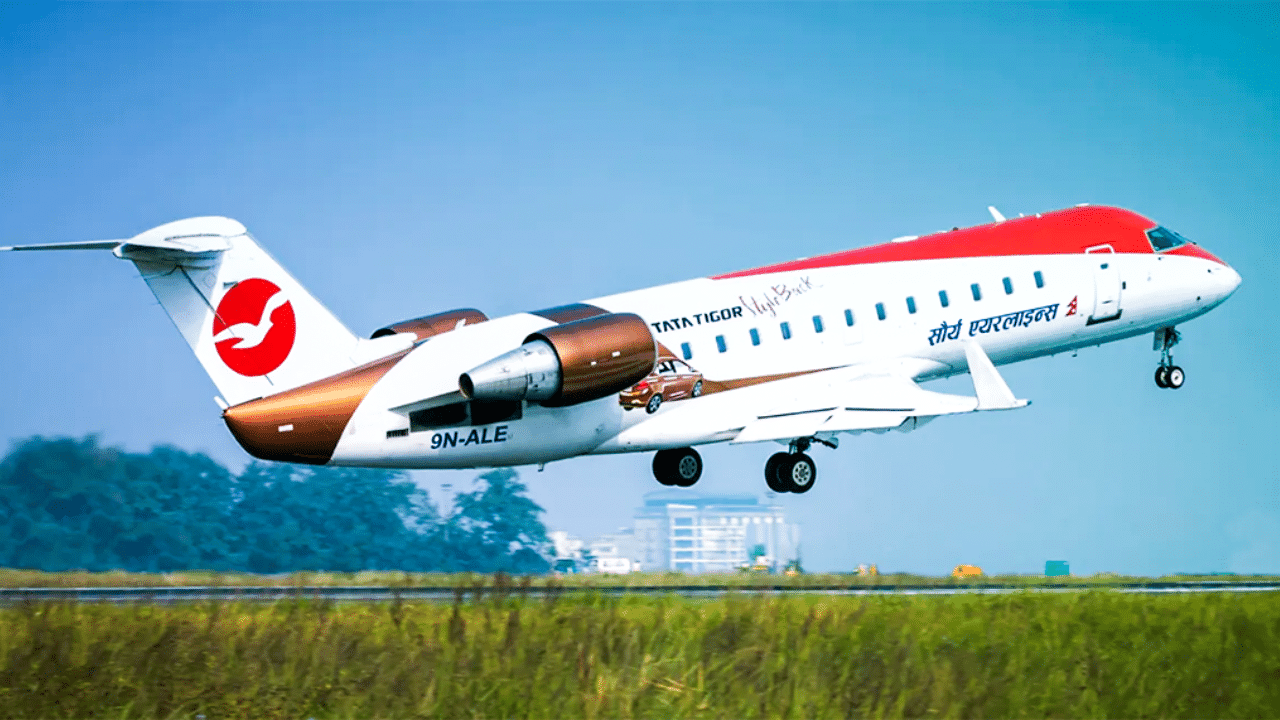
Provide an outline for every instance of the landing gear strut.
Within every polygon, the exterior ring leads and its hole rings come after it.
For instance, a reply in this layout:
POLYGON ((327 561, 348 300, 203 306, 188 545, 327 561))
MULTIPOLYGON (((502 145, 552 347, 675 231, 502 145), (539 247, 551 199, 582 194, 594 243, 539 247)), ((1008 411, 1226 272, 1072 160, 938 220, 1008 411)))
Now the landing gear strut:
POLYGON ((816 464, 805 452, 814 440, 833 448, 837 446, 836 442, 813 438, 798 438, 790 443, 790 452, 782 452, 774 454, 767 460, 764 471, 766 482, 770 490, 780 493, 791 493, 802 494, 812 489, 817 474, 816 464))
POLYGON ((653 461, 653 472, 656 479, 662 484, 668 486, 689 487, 696 483, 701 476, 703 465, 700 455, 692 448, 687 447, 657 451, 653 461))
POLYGON ((1172 348, 1180 341, 1181 335, 1172 326, 1155 331, 1153 349, 1161 351, 1161 360, 1154 376, 1155 382, 1158 387, 1176 389, 1182 387, 1185 379, 1185 374, 1182 368, 1173 364, 1172 348))

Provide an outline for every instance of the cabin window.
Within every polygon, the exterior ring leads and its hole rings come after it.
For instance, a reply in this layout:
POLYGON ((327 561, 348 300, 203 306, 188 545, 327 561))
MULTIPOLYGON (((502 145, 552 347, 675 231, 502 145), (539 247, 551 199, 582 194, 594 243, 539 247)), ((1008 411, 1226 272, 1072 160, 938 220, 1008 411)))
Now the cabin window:
POLYGON ((979 284, 975 283, 971 285, 971 292, 974 300, 979 302, 982 298, 981 292, 979 284))
POLYGON ((855 325, 855 320, 854 315, 851 309, 844 309, 844 315, 847 326, 851 327, 855 325))
POLYGON ((715 339, 717 347, 720 353, 726 352, 727 348, 724 336, 722 335, 717 335, 715 339))
POLYGON ((751 340, 753 346, 757 346, 760 345, 760 337, 757 329, 753 328, 749 332, 751 340))
POLYGON ((782 336, 785 341, 791 338, 791 332, 789 322, 780 322, 780 327, 782 336))
POLYGON ((1013 288, 1011 280, 1009 277, 1004 277, 1002 283, 1003 281, 1003 286, 1006 293, 1008 295, 1013 293, 1013 288))
POLYGON ((908 310, 910 314, 916 314, 916 305, 915 300, 913 296, 908 296, 906 299, 906 303, 908 310))
POLYGON ((875 305, 878 319, 882 321, 886 319, 886 315, 885 310, 883 303, 878 303, 875 305))
POLYGON ((943 308, 949 307, 949 300, 948 295, 946 290, 940 290, 938 294, 940 303, 943 308))
POLYGON ((812 319, 814 327, 815 333, 822 333, 824 328, 822 319, 820 315, 815 315, 812 319))
POLYGON ((1035 283, 1037 288, 1044 288, 1044 279, 1041 271, 1034 271, 1034 277, 1035 283))
POLYGON ((1190 242, 1189 240, 1177 233, 1162 226, 1159 226, 1146 232, 1149 239, 1154 250, 1158 252, 1174 248, 1190 242))
POLYGON ((681 344, 681 348, 683 359, 688 360, 692 359, 692 354, 690 344, 687 342, 681 344))

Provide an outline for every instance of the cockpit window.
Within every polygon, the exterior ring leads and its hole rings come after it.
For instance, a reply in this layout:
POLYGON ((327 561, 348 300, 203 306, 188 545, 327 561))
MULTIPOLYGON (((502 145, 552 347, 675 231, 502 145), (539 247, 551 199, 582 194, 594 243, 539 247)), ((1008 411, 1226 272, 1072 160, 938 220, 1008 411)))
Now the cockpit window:
POLYGON ((1177 233, 1162 226, 1159 226, 1146 232, 1154 249, 1158 252, 1168 250, 1191 242, 1186 238, 1177 233))

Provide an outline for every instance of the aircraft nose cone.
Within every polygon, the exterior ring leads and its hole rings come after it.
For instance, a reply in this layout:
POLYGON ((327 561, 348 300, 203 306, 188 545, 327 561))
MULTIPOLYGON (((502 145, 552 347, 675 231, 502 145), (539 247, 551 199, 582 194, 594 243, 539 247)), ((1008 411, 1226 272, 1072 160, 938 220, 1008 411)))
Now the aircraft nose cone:
POLYGON ((1236 291, 1242 282, 1240 274, 1233 268, 1224 264, 1210 267, 1210 276, 1209 287, 1205 287, 1214 305, 1222 303, 1236 291))
POLYGON ((1242 277, 1234 268, 1226 267, 1227 273, 1228 286, 1227 295, 1232 295, 1242 282, 1242 277))

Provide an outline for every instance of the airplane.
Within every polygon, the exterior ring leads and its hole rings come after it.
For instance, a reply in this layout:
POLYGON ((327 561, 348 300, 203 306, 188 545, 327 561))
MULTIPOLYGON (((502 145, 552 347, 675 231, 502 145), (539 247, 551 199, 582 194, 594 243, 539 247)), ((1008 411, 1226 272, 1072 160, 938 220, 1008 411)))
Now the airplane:
POLYGON ((765 462, 765 482, 774 492, 807 493, 818 472, 808 452, 815 444, 837 448, 839 435, 913 430, 941 416, 1023 408, 995 366, 1151 333, 1160 356, 1154 380, 1161 388, 1182 388, 1186 373, 1172 361, 1180 325, 1222 304, 1242 282, 1239 273, 1196 243, 1134 212, 1116 207, 1081 205, 1009 220, 990 206, 994 222, 876 245, 492 318, 473 308, 458 309, 390 324, 361 339, 353 334, 259 246, 241 223, 224 217, 197 217, 165 224, 127 239, 5 247, 0 250, 106 249, 133 263, 215 384, 224 421, 239 444, 253 457, 282 462, 413 469, 496 467, 547 463, 586 454, 653 452, 652 473, 665 486, 691 487, 703 473, 699 444, 776 442, 787 447, 765 462), (974 396, 939 393, 920 387, 924 381, 971 374, 974 396))

